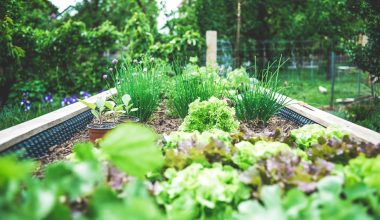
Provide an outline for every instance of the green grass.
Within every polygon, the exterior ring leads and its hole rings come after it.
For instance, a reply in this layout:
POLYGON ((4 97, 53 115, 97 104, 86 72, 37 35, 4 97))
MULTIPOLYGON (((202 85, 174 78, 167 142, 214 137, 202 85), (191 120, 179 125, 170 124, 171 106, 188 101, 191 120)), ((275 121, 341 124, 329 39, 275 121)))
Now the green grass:
MULTIPOLYGON (((287 88, 284 90, 284 94, 290 97, 304 102, 316 107, 320 107, 329 105, 331 96, 331 81, 325 80, 325 74, 323 71, 299 70, 295 71, 291 70, 283 70, 279 76, 279 80, 283 87, 288 84, 287 88), (320 93, 318 87, 321 86, 327 88, 327 94, 320 93)), ((354 98, 360 96, 370 95, 371 91, 369 87, 365 82, 368 75, 365 73, 359 72, 354 72, 350 73, 341 73, 337 75, 335 85, 335 90, 334 100, 338 98, 354 98), (360 78, 360 93, 358 86, 358 73, 360 78)))
POLYGON ((38 107, 38 109, 32 109, 28 112, 23 111, 20 107, 15 105, 16 106, 9 106, 1 107, 0 110, 0 130, 2 130, 13 126, 32 119, 48 113, 55 110, 59 108, 60 107, 55 107, 51 106, 46 108, 42 108, 38 107))

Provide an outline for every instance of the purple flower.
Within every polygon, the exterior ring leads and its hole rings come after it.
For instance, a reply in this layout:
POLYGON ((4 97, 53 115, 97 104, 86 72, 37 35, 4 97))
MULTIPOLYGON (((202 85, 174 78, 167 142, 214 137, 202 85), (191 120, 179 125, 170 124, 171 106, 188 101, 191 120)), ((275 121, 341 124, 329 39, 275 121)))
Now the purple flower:
POLYGON ((107 76, 109 75, 105 74, 101 76, 103 77, 102 78, 105 80, 109 77, 107 76))
POLYGON ((113 68, 111 68, 113 67, 109 68, 109 72, 113 72, 113 68))
POLYGON ((86 99, 90 97, 92 95, 86 91, 81 91, 80 94, 83 98, 84 99, 86 99))
POLYGON ((113 65, 115 65, 119 62, 118 61, 117 59, 113 59, 112 62, 113 65))
POLYGON ((31 108, 31 102, 25 98, 23 98, 20 103, 22 107, 23 107, 25 112, 28 112, 31 108))
POLYGON ((22 96, 25 97, 29 96, 29 92, 24 92, 23 91, 22 96))
POLYGON ((50 16, 51 19, 56 19, 57 15, 54 13, 53 12, 50 16))
POLYGON ((70 97, 70 102, 73 103, 77 102, 77 94, 76 96, 75 94, 70 97))
POLYGON ((52 103, 53 102, 53 98, 51 93, 48 93, 48 94, 44 96, 43 101, 46 103, 52 103))

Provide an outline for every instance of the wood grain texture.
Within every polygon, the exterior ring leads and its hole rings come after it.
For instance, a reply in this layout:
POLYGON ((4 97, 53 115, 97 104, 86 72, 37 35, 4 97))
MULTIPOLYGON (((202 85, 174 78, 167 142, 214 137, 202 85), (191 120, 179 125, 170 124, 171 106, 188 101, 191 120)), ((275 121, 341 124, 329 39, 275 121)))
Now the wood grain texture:
MULTIPOLYGON (((25 122, 6 129, 0 131, 0 152, 10 147, 39 133, 57 125, 88 110, 86 106, 78 102, 49 113, 25 122)), ((109 97, 117 93, 115 89, 110 89, 110 90, 103 92, 99 94, 85 100, 89 102, 94 103, 98 97, 109 97)))

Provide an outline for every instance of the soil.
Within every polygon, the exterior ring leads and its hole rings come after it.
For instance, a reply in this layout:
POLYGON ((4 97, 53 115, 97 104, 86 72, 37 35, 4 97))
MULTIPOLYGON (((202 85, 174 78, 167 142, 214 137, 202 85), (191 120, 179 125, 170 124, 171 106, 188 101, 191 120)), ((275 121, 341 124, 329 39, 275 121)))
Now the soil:
MULTIPOLYGON (((245 122, 241 123, 240 128, 244 133, 249 134, 260 134, 273 131, 278 128, 282 130, 284 133, 288 133, 289 131, 298 127, 295 123, 283 118, 275 116, 270 119, 266 125, 262 123, 255 121, 249 122, 245 122)), ((59 160, 63 160, 72 152, 72 148, 75 143, 88 141, 88 134, 86 130, 84 130, 77 133, 69 140, 60 145, 56 146, 50 148, 47 156, 40 158, 41 166, 42 167, 47 164, 59 160)), ((157 112, 153 115, 151 120, 148 122, 146 124, 154 129, 157 133, 162 134, 164 133, 169 134, 170 132, 178 130, 179 127, 182 122, 181 119, 169 117, 164 106, 164 103, 162 103, 157 112)))

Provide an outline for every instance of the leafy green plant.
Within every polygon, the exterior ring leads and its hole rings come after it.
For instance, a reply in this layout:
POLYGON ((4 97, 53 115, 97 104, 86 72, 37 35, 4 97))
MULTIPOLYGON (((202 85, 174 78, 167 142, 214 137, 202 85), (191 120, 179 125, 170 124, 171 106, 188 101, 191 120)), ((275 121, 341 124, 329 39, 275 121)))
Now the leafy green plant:
POLYGON ((181 169, 195 162, 208 167, 213 163, 218 162, 222 162, 228 164, 234 151, 234 147, 231 142, 231 138, 228 133, 218 129, 212 129, 201 133, 197 131, 190 132, 172 132, 169 136, 164 136, 165 144, 163 147, 166 166, 181 169))
POLYGON ((157 108, 159 104, 161 94, 163 87, 164 76, 165 64, 161 63, 152 62, 136 63, 127 62, 119 66, 121 67, 116 68, 116 72, 113 77, 114 83, 118 93, 118 99, 121 99, 123 94, 129 94, 132 98, 130 101, 138 110, 130 113, 137 117, 142 121, 147 121, 157 108))
POLYGON ((342 193, 342 180, 338 177, 325 177, 317 183, 318 192, 313 193, 309 196, 297 189, 293 189, 286 193, 282 199, 281 195, 282 193, 278 185, 264 186, 260 193, 260 199, 262 203, 256 200, 250 200, 242 202, 238 208, 238 212, 234 212, 233 219, 237 220, 250 219, 268 219, 285 220, 290 219, 294 220, 311 219, 342 220, 348 219, 363 220, 368 220, 373 219, 367 212, 366 208, 360 204, 355 204, 353 200, 345 199, 341 198, 340 194, 342 193))
POLYGON ((363 155, 362 155, 354 159, 350 160, 348 165, 344 167, 345 183, 347 186, 351 186, 359 184, 364 184, 375 189, 380 196, 380 178, 378 174, 378 170, 380 169, 380 156, 373 158, 367 158, 363 155))
POLYGON ((231 88, 237 89, 240 87, 244 87, 242 88, 249 86, 250 82, 250 80, 249 76, 244 67, 243 67, 227 72, 227 76, 226 79, 231 88))
POLYGON ((235 144, 236 149, 236 153, 232 159, 234 163, 238 165, 241 169, 245 170, 256 163, 260 160, 269 158, 277 155, 283 152, 288 151, 292 152, 296 155, 302 157, 303 159, 307 159, 306 153, 300 150, 296 149, 291 149, 287 144, 278 142, 258 141, 253 145, 249 142, 243 141, 235 144))
MULTIPOLYGON (((103 124, 104 120, 105 122, 106 104, 106 97, 102 96, 104 97, 98 97, 95 103, 96 104, 85 101, 80 99, 77 100, 89 108, 90 108, 91 112, 95 117, 98 121, 99 124, 103 124)), ((107 104, 110 108, 112 105, 111 103, 107 103, 107 104)))
POLYGON ((210 168, 205 168, 199 164, 195 163, 180 171, 170 168, 165 171, 165 176, 168 180, 161 183, 162 190, 157 198, 158 202, 162 204, 166 207, 167 213, 169 218, 174 215, 182 214, 183 219, 206 219, 210 218, 221 219, 228 219, 232 208, 236 203, 249 197, 249 189, 244 186, 240 181, 238 172, 231 167, 217 164, 210 168))
MULTIPOLYGON (((279 112, 289 101, 285 97, 281 95, 282 89, 279 85, 278 80, 278 76, 281 67, 284 63, 280 60, 276 63, 268 64, 267 68, 261 73, 261 79, 254 84, 253 87, 242 87, 242 91, 237 93, 233 99, 235 103, 235 107, 237 116, 240 120, 246 121, 253 120, 259 120, 265 123, 273 116, 279 112), (274 68, 273 65, 277 65, 274 68)), ((258 77, 260 76, 258 73, 257 68, 255 68, 255 76, 258 77)))
POLYGON ((312 124, 308 125, 304 125, 303 127, 297 129, 293 129, 291 132, 291 137, 294 138, 295 142, 299 147, 304 149, 308 148, 313 145, 319 143, 320 138, 325 138, 330 139, 335 138, 339 140, 342 140, 344 136, 348 135, 348 133, 334 127, 331 127, 325 128, 320 125, 316 124, 312 124))
POLYGON ((239 122, 235 118, 235 110, 227 105, 225 101, 212 97, 208 100, 202 102, 198 99, 189 105, 189 114, 185 118, 183 122, 180 127, 181 130, 186 131, 193 131, 197 130, 201 132, 204 131, 215 128, 228 132, 236 131, 239 126, 239 122))
POLYGON ((86 219, 121 219, 129 215, 143 220, 154 219, 163 219, 163 215, 149 194, 142 180, 130 180, 128 186, 119 191, 110 187, 114 184, 110 175, 108 164, 113 164, 122 171, 118 176, 126 172, 139 178, 143 178, 147 173, 160 168, 162 164, 162 155, 156 144, 156 134, 148 128, 135 124, 124 124, 111 131, 101 143, 102 147, 98 150, 90 143, 75 144, 73 154, 66 160, 47 165, 43 170, 44 178, 35 178, 32 173, 35 169, 35 163, 26 160, 18 161, 13 157, 8 156, 0 158, 1 169, 0 174, 0 207, 2 218, 11 219, 72 219, 78 217, 86 219))

